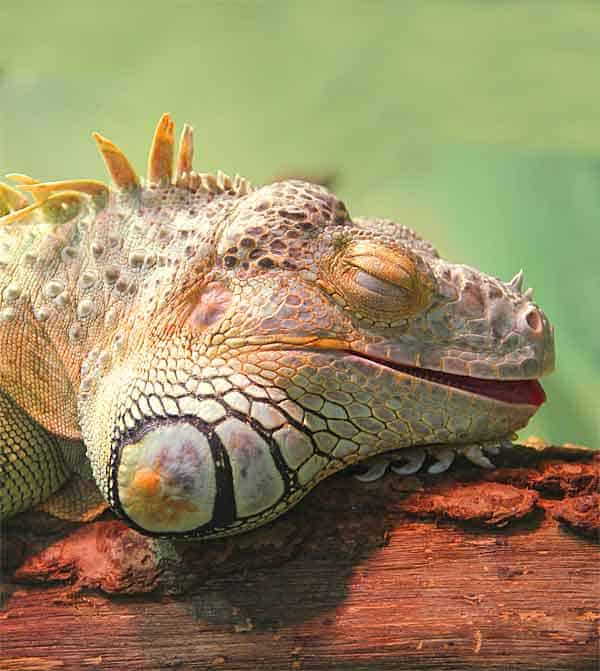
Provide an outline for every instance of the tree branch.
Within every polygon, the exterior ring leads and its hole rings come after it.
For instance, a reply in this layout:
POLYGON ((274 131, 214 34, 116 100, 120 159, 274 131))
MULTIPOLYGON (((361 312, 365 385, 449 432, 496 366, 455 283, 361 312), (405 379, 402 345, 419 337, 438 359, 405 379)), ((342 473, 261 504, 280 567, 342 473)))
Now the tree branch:
POLYGON ((508 451, 496 459, 500 467, 490 472, 461 463, 443 476, 388 476, 367 486, 344 474, 327 480, 293 511, 269 527, 218 542, 168 543, 145 538, 108 515, 94 523, 78 526, 53 522, 38 515, 22 516, 4 530, 5 602, 2 614, 2 669, 233 669, 545 669, 595 669, 598 663, 599 581, 598 554, 600 453, 575 447, 553 447, 535 443, 508 451))

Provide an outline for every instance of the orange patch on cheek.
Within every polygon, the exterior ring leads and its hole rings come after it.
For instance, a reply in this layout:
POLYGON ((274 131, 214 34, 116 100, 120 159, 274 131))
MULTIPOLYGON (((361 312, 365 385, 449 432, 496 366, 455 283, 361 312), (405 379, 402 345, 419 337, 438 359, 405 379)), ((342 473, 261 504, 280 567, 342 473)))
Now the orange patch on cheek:
POLYGON ((224 315, 230 306, 232 298, 232 292, 226 287, 219 283, 215 282, 207 285, 203 290, 198 299, 197 303, 190 314, 187 320, 188 325, 197 330, 203 330, 218 322, 224 315))

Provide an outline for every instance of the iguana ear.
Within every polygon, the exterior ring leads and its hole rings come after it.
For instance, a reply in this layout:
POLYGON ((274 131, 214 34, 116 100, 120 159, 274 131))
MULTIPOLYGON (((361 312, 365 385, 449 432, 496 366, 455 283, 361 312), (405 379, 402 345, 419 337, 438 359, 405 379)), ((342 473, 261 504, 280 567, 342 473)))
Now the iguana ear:
POLYGON ((0 357, 0 387, 26 412, 47 430, 60 436, 73 439, 81 438, 78 424, 76 394, 61 357, 53 341, 40 327, 39 323, 35 320, 30 308, 26 308, 19 312, 19 322, 16 327, 0 329, 0 351, 13 353, 13 356, 0 357))

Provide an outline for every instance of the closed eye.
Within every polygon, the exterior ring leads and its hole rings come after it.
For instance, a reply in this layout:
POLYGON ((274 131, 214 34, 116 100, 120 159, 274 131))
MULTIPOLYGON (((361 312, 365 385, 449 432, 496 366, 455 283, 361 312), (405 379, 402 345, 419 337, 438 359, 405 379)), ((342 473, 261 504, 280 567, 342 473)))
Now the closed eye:
POLYGON ((382 296, 404 298, 408 292, 403 288, 391 283, 380 279, 371 274, 359 269, 354 278, 357 284, 363 288, 371 292, 382 296))

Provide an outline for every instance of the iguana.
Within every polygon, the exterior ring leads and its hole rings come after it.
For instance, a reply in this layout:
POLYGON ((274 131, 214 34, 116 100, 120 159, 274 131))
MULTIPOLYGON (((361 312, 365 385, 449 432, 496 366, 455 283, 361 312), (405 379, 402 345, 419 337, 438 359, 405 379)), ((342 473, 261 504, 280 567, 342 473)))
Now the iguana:
POLYGON ((472 268, 442 260, 433 246, 407 227, 386 219, 351 217, 343 202, 323 187, 294 179, 257 188, 244 179, 192 171, 193 129, 185 125, 174 164, 173 122, 167 113, 158 122, 150 152, 147 178, 143 183, 121 150, 104 136, 93 134, 115 185, 84 179, 42 183, 24 175, 8 175, 19 187, 0 186, 0 505, 3 518, 39 505, 53 513, 88 520, 106 505, 142 533, 165 537, 206 538, 238 533, 266 523, 293 507, 317 482, 350 465, 389 452, 389 458, 371 461, 366 479, 380 476, 390 462, 399 473, 445 470, 458 451, 482 466, 492 466, 489 457, 525 425, 546 398, 537 379, 554 367, 553 329, 528 290, 522 292, 522 272, 507 284, 472 268))

